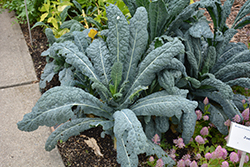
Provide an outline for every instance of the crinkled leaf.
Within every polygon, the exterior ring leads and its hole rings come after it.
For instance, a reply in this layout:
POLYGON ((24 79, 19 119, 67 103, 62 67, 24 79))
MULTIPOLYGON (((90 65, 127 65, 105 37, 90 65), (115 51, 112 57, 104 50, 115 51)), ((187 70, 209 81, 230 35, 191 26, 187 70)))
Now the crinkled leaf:
POLYGON ((235 24, 249 13, 250 13, 250 1, 249 0, 245 2, 238 13, 232 26, 234 27, 235 24))
POLYGON ((86 50, 88 57, 92 60, 90 61, 94 64, 96 72, 100 79, 103 84, 107 86, 109 83, 111 78, 110 77, 112 64, 110 58, 109 51, 107 47, 105 42, 101 39, 95 39, 86 50))
POLYGON ((227 99, 226 100, 220 92, 216 91, 212 92, 206 91, 197 90, 197 91, 192 93, 195 95, 200 96, 204 98, 207 97, 209 100, 214 101, 221 105, 221 107, 222 107, 225 114, 229 119, 232 119, 236 114, 237 116, 237 114, 241 116, 241 114, 238 109, 234 104, 232 100, 227 99))
MULTIPOLYGON (((226 84, 220 80, 215 78, 216 77, 212 74, 209 75, 213 77, 211 77, 207 78, 201 81, 201 85, 204 86, 211 86, 216 88, 221 94, 223 98, 228 99, 232 99, 233 97, 233 92, 230 86, 226 84)), ((203 78, 206 74, 202 76, 203 78)))
POLYGON ((64 68, 63 70, 59 72, 59 80, 61 84, 61 86, 73 86, 74 84, 74 74, 71 69, 72 68, 64 68))
POLYGON ((80 52, 78 48, 74 43, 70 41, 67 41, 63 43, 56 43, 54 44, 56 49, 59 50, 59 54, 60 54, 66 58, 66 62, 69 64, 70 64, 80 71, 85 75, 89 77, 94 77, 92 78, 98 79, 98 77, 95 73, 95 70, 92 64, 88 58, 84 53, 80 52))
POLYGON ((88 47, 91 42, 91 40, 88 36, 88 34, 90 30, 91 29, 87 29, 83 31, 75 31, 71 34, 74 36, 74 43, 77 47, 78 45, 78 47, 81 52, 85 53, 86 48, 88 47))
POLYGON ((125 17, 122 12, 121 12, 117 6, 110 4, 107 8, 107 14, 109 31, 108 35, 107 40, 108 47, 110 51, 110 56, 112 56, 112 62, 119 61, 124 62, 126 57, 128 53, 129 37, 129 26, 125 17))
POLYGON ((162 70, 167 67, 167 64, 176 56, 185 49, 184 48, 184 47, 180 41, 176 37, 173 42, 168 42, 162 46, 157 48, 148 54, 144 60, 140 63, 139 67, 139 71, 137 76, 135 80, 129 90, 128 93, 129 94, 137 87, 141 85, 142 86, 148 86, 154 80, 156 73, 162 70))
POLYGON ((209 38, 213 38, 214 35, 213 34, 211 31, 209 26, 207 22, 205 21, 200 21, 196 23, 189 29, 189 31, 190 35, 196 38, 202 38, 200 37, 209 38))
MULTIPOLYGON (((182 136, 183 140, 185 144, 188 144, 194 133, 197 117, 196 112, 195 114, 195 109, 193 108, 191 109, 186 111, 186 112, 184 111, 182 118, 182 129, 183 127, 182 136)), ((196 102, 196 108, 198 104, 196 102)))
POLYGON ((72 107, 76 106, 80 106, 84 111, 84 113, 89 114, 93 114, 97 116, 108 118, 112 118, 111 113, 113 109, 110 108, 95 97, 79 88, 71 87, 59 86, 61 87, 55 87, 45 92, 41 97, 33 108, 31 113, 25 114, 22 121, 18 121, 18 128, 23 131, 34 131, 40 126, 46 125, 47 126, 53 126, 56 124, 60 124, 65 122, 74 116, 72 109, 72 107))
POLYGON ((164 4, 163 0, 158 0, 156 1, 152 1, 149 6, 149 12, 148 10, 149 16, 149 28, 150 44, 154 39, 154 38, 159 36, 163 34, 166 24, 168 16, 169 17, 168 13, 166 9, 165 2, 164 4))
POLYGON ((56 73, 54 70, 56 66, 54 63, 54 61, 51 62, 46 64, 43 72, 41 75, 41 78, 39 84, 40 89, 44 89, 46 86, 46 82, 50 82, 53 78, 56 73))
POLYGON ((121 166, 135 167, 138 166, 138 157, 137 155, 142 153, 146 151, 145 150, 147 138, 144 133, 143 129, 140 122, 132 111, 128 109, 124 109, 120 111, 116 111, 113 116, 115 120, 114 127, 114 132, 117 142, 117 162, 121 164, 121 166))
POLYGON ((78 118, 65 123, 56 129, 49 137, 46 142, 45 147, 46 151, 50 151, 56 147, 58 141, 61 140, 65 142, 67 141, 69 137, 79 135, 81 131, 82 132, 91 128, 96 127, 99 125, 105 126, 106 129, 112 128, 113 126, 113 121, 108 121, 104 119, 96 118, 78 118))
POLYGON ((51 45, 57 41, 53 33, 52 29, 48 28, 45 29, 45 34, 47 38, 50 45, 51 45))
POLYGON ((215 73, 215 77, 219 79, 224 82, 228 82, 227 81, 242 77, 250 77, 250 67, 249 62, 246 62, 242 63, 237 63, 230 65, 225 66, 215 73))
POLYGON ((249 88, 250 90, 250 78, 236 78, 238 79, 231 80, 226 82, 227 85, 232 86, 236 86, 234 85, 240 86, 245 88, 249 88))
POLYGON ((129 45, 129 50, 127 58, 127 63, 124 64, 124 70, 126 74, 124 81, 129 81, 129 84, 132 84, 135 77, 137 73, 137 67, 138 63, 145 51, 147 46, 148 40, 148 35, 147 26, 148 22, 147 13, 145 9, 146 8, 141 7, 139 8, 138 8, 135 14, 131 20, 130 18, 130 23, 129 28, 130 32, 129 45))
POLYGON ((241 21, 239 21, 237 25, 235 25, 234 29, 242 29, 244 26, 249 24, 250 22, 250 16, 248 16, 244 17, 241 21))
POLYGON ((231 43, 227 44, 227 45, 224 50, 222 54, 220 55, 217 54, 217 58, 216 58, 217 60, 214 66, 212 67, 211 72, 211 73, 215 73, 219 69, 223 67, 227 64, 224 64, 227 60, 233 57, 237 54, 245 50, 247 50, 247 46, 245 44, 238 42, 240 43, 231 43), (223 66, 222 65, 223 63, 223 66))
POLYGON ((220 42, 216 45, 216 49, 217 53, 218 56, 222 54, 225 49, 225 48, 228 44, 232 38, 238 31, 234 29, 230 28, 232 29, 227 29, 229 30, 225 31, 224 36, 224 40, 220 42))
POLYGON ((180 71, 172 70, 168 71, 170 70, 165 70, 161 72, 158 75, 158 81, 159 83, 168 93, 173 95, 178 94, 178 93, 180 90, 179 88, 175 86, 177 78, 179 79, 181 77, 182 73, 180 71))
POLYGON ((216 61, 216 50, 214 46, 209 46, 207 55, 205 59, 204 60, 204 64, 202 69, 202 73, 205 73, 210 72, 208 71, 212 68, 216 61))
POLYGON ((168 34, 173 31, 174 31, 180 27, 184 21, 190 18, 195 11, 198 5, 197 3, 192 3, 194 4, 189 5, 181 11, 179 15, 177 15, 177 16, 171 23, 168 27, 167 30, 167 34, 168 34))
POLYGON ((235 0, 226 0, 223 5, 222 10, 223 10, 221 20, 222 18, 221 25, 220 27, 223 28, 222 25, 223 24, 225 24, 227 18, 230 14, 231 13, 231 9, 235 0))
POLYGON ((167 117, 156 117, 155 120, 156 128, 160 133, 164 133, 168 131, 169 127, 169 118, 167 117))
POLYGON ((128 8, 131 15, 133 16, 136 11, 137 7, 137 5, 136 0, 123 0, 123 1, 126 5, 128 8))
POLYGON ((164 116, 171 117, 175 116, 179 119, 180 119, 183 113, 187 113, 190 111, 194 111, 198 104, 194 101, 191 101, 179 95, 160 95, 161 92, 157 92, 144 98, 139 99, 135 104, 130 107, 130 109, 134 111, 135 114, 139 116, 142 115, 146 116, 147 115, 164 116))

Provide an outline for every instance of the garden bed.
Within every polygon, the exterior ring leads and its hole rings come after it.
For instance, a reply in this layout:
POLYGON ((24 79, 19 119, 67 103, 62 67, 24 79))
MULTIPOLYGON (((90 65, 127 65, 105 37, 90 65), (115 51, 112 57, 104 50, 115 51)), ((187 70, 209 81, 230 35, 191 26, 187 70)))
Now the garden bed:
MULTIPOLYGON (((102 166, 119 166, 116 161, 116 152, 113 148, 113 140, 109 136, 105 136, 105 138, 101 138, 100 134, 102 130, 99 126, 98 128, 94 128, 84 132, 77 136, 70 137, 67 142, 63 143, 58 143, 58 148, 64 162, 65 166, 72 166, 70 167, 80 166, 84 167, 95 166, 101 167, 102 166), (104 156, 102 157, 95 155, 94 150, 87 145, 84 141, 87 138, 84 136, 92 137, 96 140, 101 150, 101 152, 104 156)), ((30 43, 27 26, 26 24, 21 24, 21 27, 31 54, 38 79, 39 81, 42 72, 46 64, 45 57, 40 56, 42 52, 48 48, 48 44, 47 39, 40 27, 36 27, 36 28, 32 30, 33 44, 33 48, 30 43)), ((234 42, 244 42, 248 47, 249 29, 249 25, 242 29, 236 34, 232 40, 234 42)), ((237 12, 245 1, 235 1, 231 14, 227 21, 228 25, 232 24, 237 12)), ((173 143, 172 140, 177 138, 178 134, 174 134, 170 129, 166 134, 166 138, 168 143, 173 143)), ((51 82, 47 84, 45 91, 55 86, 59 85, 58 79, 59 78, 55 77, 51 82)), ((140 166, 147 166, 146 162, 148 158, 144 155, 140 155, 140 166)), ((180 157, 176 157, 177 160, 183 155, 189 151, 184 149, 183 152, 178 152, 180 157)))

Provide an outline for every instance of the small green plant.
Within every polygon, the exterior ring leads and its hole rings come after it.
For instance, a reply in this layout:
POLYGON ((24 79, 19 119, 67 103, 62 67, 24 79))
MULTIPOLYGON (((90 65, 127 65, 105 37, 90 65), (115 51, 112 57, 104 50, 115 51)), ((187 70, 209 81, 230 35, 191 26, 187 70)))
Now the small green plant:
MULTIPOLYGON (((0 2, 0 5, 2 5, 2 8, 7 9, 8 9, 11 11, 15 11, 17 15, 17 21, 20 23, 24 23, 27 21, 26 14, 25 5, 24 0, 5 0, 0 2)), ((38 9, 38 7, 42 5, 43 1, 44 0, 26 0, 27 4, 27 9, 29 17, 30 23, 35 23, 39 17, 41 13, 38 9)))

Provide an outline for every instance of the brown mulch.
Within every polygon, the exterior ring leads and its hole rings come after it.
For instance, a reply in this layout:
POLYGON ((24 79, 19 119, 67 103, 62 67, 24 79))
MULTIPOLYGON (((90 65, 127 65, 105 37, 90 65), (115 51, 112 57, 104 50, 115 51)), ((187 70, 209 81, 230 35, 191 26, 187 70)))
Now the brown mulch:
MULTIPOLYGON (((120 166, 116 161, 116 152, 113 148, 113 141, 110 137, 106 135, 105 138, 101 138, 100 134, 102 130, 100 126, 99 128, 94 128, 84 132, 77 136, 70 137, 67 142, 58 143, 58 148, 63 160, 65 166, 70 167, 107 167, 120 166), (95 138, 101 150, 101 152, 104 156, 102 157, 95 155, 93 149, 89 147, 84 140, 87 138, 83 135, 95 138)), ((40 80, 41 73, 42 73, 46 63, 45 57, 40 56, 42 52, 48 48, 48 44, 47 39, 44 33, 42 28, 38 27, 32 30, 33 46, 31 46, 28 31, 26 24, 20 24, 21 28, 30 51, 36 72, 38 80, 40 80)), ((232 40, 234 42, 243 42, 248 46, 249 33, 250 29, 250 24, 242 29, 236 34, 232 40)), ((237 13, 242 5, 246 0, 236 0, 232 9, 231 15, 228 17, 227 24, 231 26, 237 13)), ((56 77, 47 85, 46 90, 50 88, 59 84, 57 77, 56 77)), ((147 157, 144 155, 140 155, 140 166, 146 166, 147 157)), ((170 137, 173 139, 173 136, 170 137)))

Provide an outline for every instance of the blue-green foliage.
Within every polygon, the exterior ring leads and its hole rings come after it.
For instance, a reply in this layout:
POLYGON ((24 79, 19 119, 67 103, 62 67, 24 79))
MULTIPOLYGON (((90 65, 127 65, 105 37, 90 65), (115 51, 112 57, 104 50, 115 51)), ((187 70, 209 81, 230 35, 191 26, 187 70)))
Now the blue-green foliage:
MULTIPOLYGON (((56 40, 51 36, 51 46, 43 55, 53 58, 53 62, 49 63, 48 71, 44 75, 45 80, 49 80, 54 73, 59 71, 59 76, 63 82, 64 86, 55 87, 45 92, 33 108, 31 113, 26 114, 22 121, 18 122, 18 129, 25 131, 32 131, 43 125, 50 126, 57 124, 64 123, 51 134, 46 143, 45 149, 49 151, 54 148, 58 140, 66 141, 70 137, 78 134, 83 131, 99 125, 103 126, 103 134, 109 134, 117 140, 117 161, 123 166, 138 166, 138 154, 145 153, 149 155, 155 154, 170 166, 174 166, 174 161, 167 155, 165 151, 151 141, 152 134, 146 129, 153 128, 158 134, 167 132, 169 125, 169 118, 176 120, 183 131, 182 136, 185 142, 188 143, 193 134, 196 120, 195 110, 199 103, 186 99, 188 90, 179 90, 171 92, 164 90, 155 92, 147 96, 141 92, 150 88, 156 80, 158 74, 167 70, 173 78, 179 78, 182 73, 186 74, 185 68, 177 58, 180 54, 184 54, 184 46, 181 41, 177 38, 166 37, 169 41, 156 48, 148 49, 148 41, 149 37, 147 29, 148 21, 148 15, 146 9, 142 7, 137 8, 132 18, 128 22, 120 10, 115 6, 110 4, 107 8, 108 25, 109 29, 105 33, 107 38, 98 37, 92 41, 87 36, 89 30, 71 32, 56 40), (91 85, 90 89, 83 89, 78 87, 74 87, 75 84, 81 85, 85 88, 91 85), (95 118, 87 118, 85 114, 92 114, 96 116, 95 118), (50 72, 56 69, 56 72, 50 72), (171 65, 174 61, 175 65, 171 65)), ((163 77, 162 81, 167 79, 163 77)))
POLYGON ((206 8, 210 15, 213 21, 213 31, 211 31, 207 21, 200 19, 195 22, 192 27, 181 33, 177 32, 175 34, 182 38, 183 38, 186 52, 184 65, 185 65, 187 71, 187 75, 201 84, 197 88, 190 80, 190 78, 181 79, 182 82, 178 83, 179 88, 189 89, 189 98, 198 101, 200 110, 204 110, 204 106, 201 101, 207 96, 210 101, 210 106, 209 110, 210 114, 211 122, 217 126, 221 133, 225 134, 229 133, 226 127, 222 122, 224 122, 228 119, 232 119, 237 114, 241 115, 238 108, 242 108, 242 103, 241 105, 236 101, 237 106, 235 105, 234 100, 239 98, 235 98, 231 86, 237 85, 250 88, 249 70, 250 70, 249 64, 250 52, 244 44, 240 43, 228 43, 238 30, 235 29, 240 28, 249 23, 248 18, 244 16, 250 12, 249 7, 248 8, 250 0, 245 3, 237 16, 233 25, 230 29, 225 22, 230 12, 233 2, 232 0, 227 0, 222 7, 221 1, 202 0, 195 3, 202 8, 206 8))

